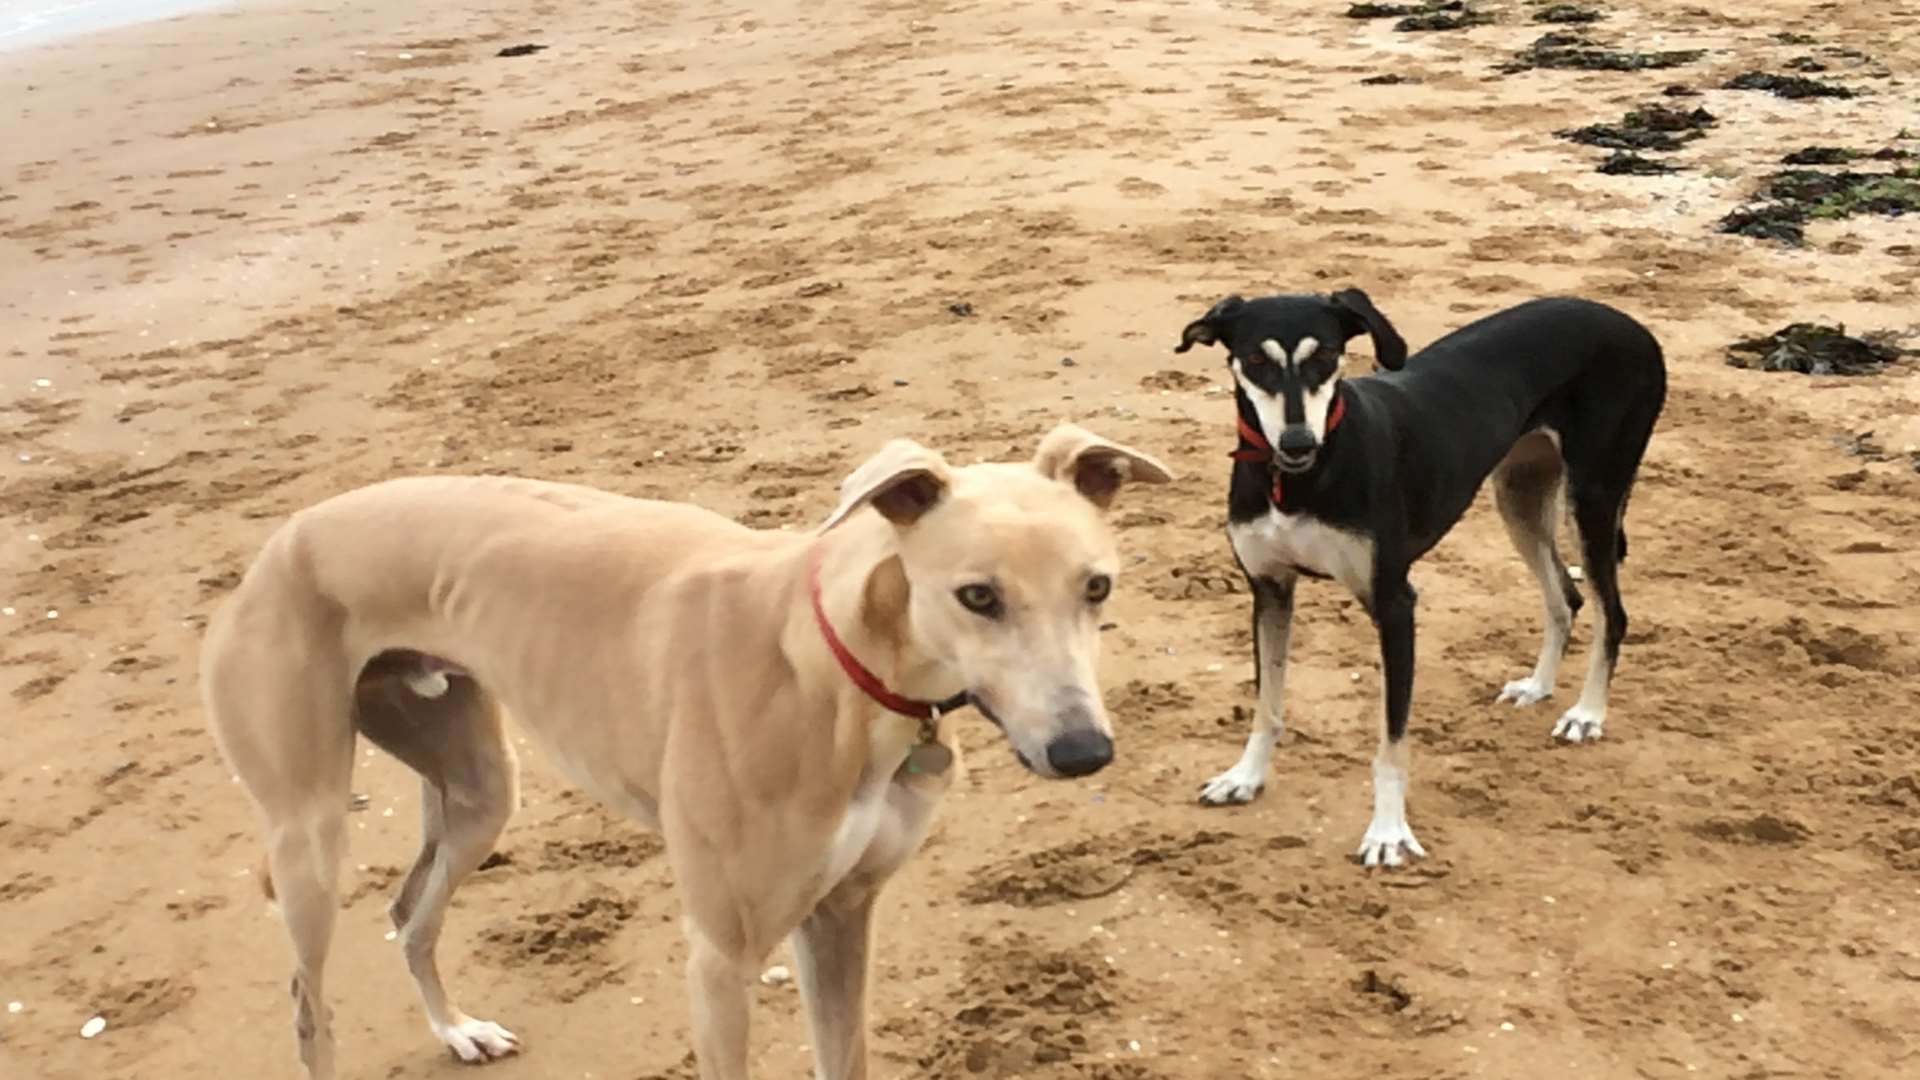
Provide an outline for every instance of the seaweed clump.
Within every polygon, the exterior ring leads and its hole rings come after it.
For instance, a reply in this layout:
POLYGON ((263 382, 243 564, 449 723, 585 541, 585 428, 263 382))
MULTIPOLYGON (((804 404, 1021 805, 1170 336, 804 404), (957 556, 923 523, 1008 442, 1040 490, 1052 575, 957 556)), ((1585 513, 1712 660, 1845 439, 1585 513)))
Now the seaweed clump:
POLYGON ((1847 335, 1843 325, 1828 326, 1814 323, 1794 323, 1765 337, 1742 340, 1727 347, 1727 364, 1738 368, 1774 372, 1794 372, 1820 376, 1832 375, 1857 376, 1876 374, 1905 355, 1907 351, 1895 345, 1889 334, 1870 334, 1859 337, 1847 335))
POLYGON ((1794 246, 1804 243, 1804 227, 1809 221, 1838 219, 1861 214, 1878 214, 1895 217, 1920 210, 1920 167, 1907 167, 1884 173, 1826 172, 1810 169, 1788 169, 1769 176, 1758 193, 1761 205, 1739 208, 1722 219, 1719 232, 1773 240, 1794 246))
POLYGON ((1670 50, 1654 52, 1623 51, 1607 48, 1581 34, 1555 31, 1545 34, 1517 54, 1513 60, 1497 69, 1505 75, 1536 69, 1570 69, 1604 71, 1634 71, 1671 68, 1696 61, 1706 54, 1706 50, 1670 50))
POLYGON ((1715 125, 1718 119, 1702 107, 1688 111, 1649 103, 1627 112, 1618 124, 1593 124, 1574 129, 1557 132, 1559 136, 1581 144, 1623 151, 1671 151, 1679 149, 1687 142, 1701 137, 1705 129, 1715 125))
POLYGON ((1783 164, 1800 166, 1817 165, 1844 165, 1856 160, 1867 159, 1886 161, 1905 160, 1913 156, 1911 152, 1904 149, 1889 147, 1870 153, 1842 147, 1824 146, 1809 146, 1788 154, 1782 160, 1783 164))
POLYGON ((1659 159, 1645 157, 1635 152, 1615 150, 1597 168, 1598 172, 1609 175, 1662 175, 1676 172, 1677 168, 1659 159))
POLYGON ((1440 12, 1457 12, 1466 10, 1464 0, 1429 0, 1429 2, 1408 4, 1358 3, 1350 5, 1346 13, 1347 18, 1360 19, 1371 19, 1410 16, 1440 12))
POLYGON ((1810 146, 1786 155, 1782 160, 1783 164, 1800 166, 1821 165, 1841 165, 1849 163, 1858 156, 1858 152, 1846 148, 1825 146, 1810 146))
POLYGON ((1428 0, 1422 3, 1408 4, 1359 3, 1349 5, 1346 16, 1353 19, 1401 18, 1394 28, 1400 32, 1457 30, 1494 22, 1492 16, 1471 8, 1462 0, 1428 0))
POLYGON ((1534 12, 1533 22, 1557 24, 1587 24, 1599 21, 1605 17, 1603 13, 1596 9, 1569 3, 1556 3, 1534 12))
POLYGON ((1397 31, 1406 32, 1461 30, 1494 22, 1492 16, 1472 9, 1458 12, 1440 11, 1417 14, 1406 17, 1394 25, 1397 31))
POLYGON ((1845 99, 1856 97, 1855 92, 1846 87, 1798 76, 1775 75, 1758 71, 1748 71, 1733 78, 1724 85, 1724 89, 1767 91, 1785 99, 1796 100, 1825 97, 1845 99))

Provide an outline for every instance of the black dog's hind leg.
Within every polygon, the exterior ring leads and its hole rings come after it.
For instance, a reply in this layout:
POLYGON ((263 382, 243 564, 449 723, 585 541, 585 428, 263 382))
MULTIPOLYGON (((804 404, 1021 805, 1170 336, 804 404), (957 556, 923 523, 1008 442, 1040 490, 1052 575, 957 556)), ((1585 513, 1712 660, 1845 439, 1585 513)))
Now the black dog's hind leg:
POLYGON ((1506 683, 1495 700, 1526 707, 1554 695, 1559 670, 1570 640, 1574 617, 1585 602, 1558 552, 1556 538, 1564 470, 1557 448, 1543 438, 1536 437, 1532 445, 1522 444, 1494 474, 1492 485, 1498 509, 1512 542, 1540 586, 1546 619, 1542 643, 1534 668, 1527 677, 1506 683))
POLYGON ((1572 493, 1575 520, 1581 534, 1588 582, 1595 598, 1594 635, 1586 680, 1578 701, 1558 719, 1551 734, 1571 744, 1592 741, 1602 736, 1608 707, 1610 684, 1627 628, 1627 614, 1622 603, 1618 580, 1621 546, 1619 534, 1625 507, 1625 491, 1594 486, 1583 490, 1576 486, 1572 493))
POLYGON ((1247 575, 1253 599, 1253 629, 1257 698, 1251 730, 1241 758, 1232 768, 1210 779, 1202 788, 1199 801, 1210 806, 1250 802, 1262 790, 1270 768, 1273 752, 1283 729, 1283 697, 1297 574, 1288 573, 1283 579, 1247 575))
POLYGON ((1625 555, 1624 516, 1636 475, 1664 398, 1664 375, 1656 368, 1652 377, 1660 380, 1626 398, 1618 415, 1594 418, 1563 433, 1562 447, 1569 503, 1581 538, 1587 582, 1594 600, 1594 630, 1587 676, 1578 701, 1555 723, 1552 736, 1570 743, 1588 742, 1602 737, 1608 710, 1610 687, 1627 629, 1627 615, 1621 599, 1618 572, 1625 555))
POLYGON ((1408 723, 1415 662, 1415 596, 1402 568, 1389 573, 1376 572, 1371 608, 1381 644, 1383 679, 1383 718, 1381 738, 1372 768, 1374 800, 1373 816, 1357 853, 1365 866, 1398 866, 1409 858, 1423 858, 1426 854, 1407 823, 1405 806, 1410 756, 1405 740, 1408 723))

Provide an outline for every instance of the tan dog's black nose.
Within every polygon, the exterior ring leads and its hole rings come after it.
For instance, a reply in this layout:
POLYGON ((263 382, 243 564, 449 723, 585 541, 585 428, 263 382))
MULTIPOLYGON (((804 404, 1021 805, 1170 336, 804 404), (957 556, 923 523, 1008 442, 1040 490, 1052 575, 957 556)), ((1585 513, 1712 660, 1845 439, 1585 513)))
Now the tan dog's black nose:
POLYGON ((1063 777, 1078 777, 1095 773, 1110 763, 1113 756, 1113 742, 1107 735, 1091 728, 1074 731, 1056 738, 1047 747, 1048 764, 1063 777))

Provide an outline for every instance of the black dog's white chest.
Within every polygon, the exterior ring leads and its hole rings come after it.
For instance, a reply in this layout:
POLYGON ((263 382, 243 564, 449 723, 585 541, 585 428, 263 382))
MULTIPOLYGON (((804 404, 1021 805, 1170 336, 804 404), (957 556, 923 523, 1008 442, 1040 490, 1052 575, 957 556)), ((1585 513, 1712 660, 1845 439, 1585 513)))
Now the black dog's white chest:
POLYGON ((1298 572, 1340 581, 1357 595, 1366 596, 1372 575, 1374 542, 1362 533, 1341 529, 1307 513, 1285 513, 1270 507, 1265 515, 1227 525, 1234 550, 1248 573, 1258 576, 1276 578, 1298 572))

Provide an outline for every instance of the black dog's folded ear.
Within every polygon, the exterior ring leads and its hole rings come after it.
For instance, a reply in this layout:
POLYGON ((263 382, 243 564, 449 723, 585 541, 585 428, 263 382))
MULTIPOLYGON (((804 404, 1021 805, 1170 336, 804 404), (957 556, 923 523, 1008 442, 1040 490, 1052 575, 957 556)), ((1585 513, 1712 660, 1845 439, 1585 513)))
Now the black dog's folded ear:
POLYGON ((1181 343, 1173 350, 1177 353, 1186 353, 1194 344, 1213 345, 1217 342, 1224 324, 1236 317, 1246 301, 1238 295, 1231 295, 1219 301, 1202 317, 1190 323, 1183 329, 1181 343))
POLYGON ((1406 343, 1384 315, 1379 312, 1365 293, 1358 288, 1347 288, 1333 293, 1329 298, 1332 304, 1340 310, 1342 321, 1351 337, 1364 330, 1372 339, 1378 364, 1389 370, 1398 370, 1403 367, 1408 355, 1406 343))

